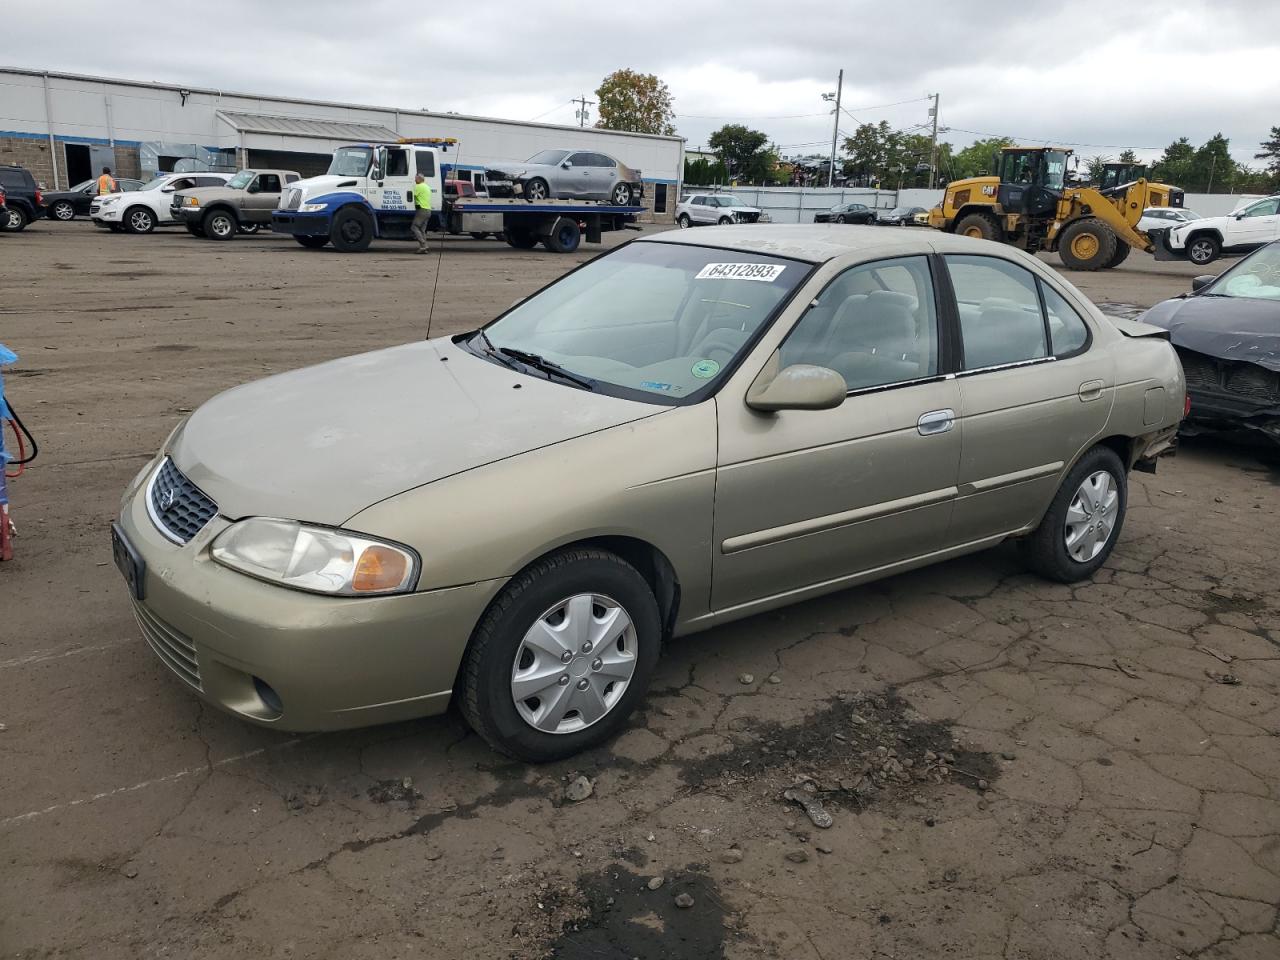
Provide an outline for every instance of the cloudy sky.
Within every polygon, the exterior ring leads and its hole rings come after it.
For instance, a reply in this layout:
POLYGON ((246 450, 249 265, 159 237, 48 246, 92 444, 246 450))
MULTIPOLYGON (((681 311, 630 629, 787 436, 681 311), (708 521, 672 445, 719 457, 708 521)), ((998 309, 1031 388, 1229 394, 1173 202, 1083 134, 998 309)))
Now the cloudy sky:
POLYGON ((943 138, 959 146, 985 135, 1009 135, 1021 141, 1076 144, 1078 154, 1114 154, 1129 146, 1147 159, 1184 134, 1197 145, 1221 130, 1239 161, 1250 162, 1259 141, 1280 119, 1280 7, 1274 0, 1166 0, 1165 4, 924 0, 898 4, 819 0, 709 2, 696 0, 588 4, 572 0, 466 7, 371 0, 224 0, 197 7, 211 17, 160 4, 140 16, 113 6, 108 30, 87 28, 103 16, 101 0, 44 0, 39 6, 23 3, 5 21, 0 64, 217 87, 232 90, 576 124, 571 98, 591 93, 605 74, 621 66, 657 74, 674 94, 677 130, 694 148, 724 122, 742 122, 764 131, 789 155, 829 150, 833 117, 821 94, 834 89, 837 70, 845 69, 843 134, 862 120, 908 129, 927 123, 927 93, 940 92, 943 138))

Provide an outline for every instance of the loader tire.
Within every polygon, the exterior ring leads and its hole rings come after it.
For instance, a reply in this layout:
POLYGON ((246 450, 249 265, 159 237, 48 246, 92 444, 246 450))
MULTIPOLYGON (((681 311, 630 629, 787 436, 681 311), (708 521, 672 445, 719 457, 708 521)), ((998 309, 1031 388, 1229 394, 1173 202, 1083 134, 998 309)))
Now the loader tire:
POLYGON ((1104 269, 1112 269, 1118 266, 1127 259, 1132 249, 1127 243, 1118 240, 1115 253, 1109 262, 1105 264, 1104 269))
POLYGON ((956 224, 955 231, 956 235, 988 240, 997 241, 1001 239, 999 227, 991 217, 982 213, 973 213, 964 217, 956 224))
POLYGON ((1096 271, 1107 267, 1116 255, 1116 246, 1120 242, 1110 227, 1101 221, 1091 218, 1084 218, 1072 222, 1063 230, 1059 240, 1059 255, 1068 269, 1083 271, 1096 271))

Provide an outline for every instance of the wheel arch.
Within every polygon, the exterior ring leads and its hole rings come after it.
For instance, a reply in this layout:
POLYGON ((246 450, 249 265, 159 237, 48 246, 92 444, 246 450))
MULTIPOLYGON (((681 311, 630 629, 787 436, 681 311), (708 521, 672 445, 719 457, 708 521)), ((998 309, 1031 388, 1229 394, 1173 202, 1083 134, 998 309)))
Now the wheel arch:
POLYGON ((1221 248, 1224 244, 1224 238, 1221 231, 1218 227, 1199 227, 1189 232, 1186 237, 1184 242, 1183 249, 1196 239, 1202 236, 1208 235, 1212 236, 1221 248))
POLYGON ((964 218, 972 214, 981 214, 994 222, 1002 235, 1004 232, 1000 214, 996 210, 993 204, 971 203, 966 204, 954 213, 950 225, 946 228, 946 232, 954 233, 957 225, 964 218))
POLYGON ((203 209, 201 219, 211 213, 217 211, 227 212, 237 224, 241 221, 235 208, 230 202, 223 200, 219 200, 212 203, 203 209))

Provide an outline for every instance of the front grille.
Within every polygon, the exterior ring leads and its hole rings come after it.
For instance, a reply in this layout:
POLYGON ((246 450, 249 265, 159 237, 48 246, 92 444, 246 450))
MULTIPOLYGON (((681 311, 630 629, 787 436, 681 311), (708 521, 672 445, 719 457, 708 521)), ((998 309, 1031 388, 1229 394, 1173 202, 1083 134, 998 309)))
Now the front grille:
POLYGON ((171 627, 140 603, 134 602, 134 612, 145 640, 160 659, 177 675, 195 689, 202 690, 202 684, 196 650, 190 639, 171 627))
POLYGON ((177 542, 186 544, 216 515, 217 505, 193 483, 166 457, 152 481, 148 496, 152 518, 166 535, 177 542))
POLYGON ((287 198, 282 206, 283 209, 296 210, 301 206, 303 191, 297 188, 290 188, 287 194, 287 198))
POLYGON ((1227 374, 1226 387, 1229 392, 1262 401, 1275 402, 1280 401, 1280 374, 1253 364, 1241 363, 1230 367, 1227 374))
POLYGON ((1201 354, 1189 351, 1181 350, 1178 352, 1188 387, 1193 388, 1221 389, 1222 379, 1219 364, 1215 361, 1201 354))

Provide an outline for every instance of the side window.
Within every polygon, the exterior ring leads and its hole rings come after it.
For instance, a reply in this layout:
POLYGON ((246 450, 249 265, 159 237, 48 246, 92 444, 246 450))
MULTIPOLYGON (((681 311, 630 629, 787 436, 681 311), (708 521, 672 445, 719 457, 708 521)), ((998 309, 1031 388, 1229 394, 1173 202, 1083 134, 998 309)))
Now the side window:
POLYGON ((218 187, 225 186, 227 179, 215 177, 197 177, 183 182, 188 185, 178 189, 186 189, 192 186, 197 187, 218 187))
MULTIPOLYGON (((197 185, 194 178, 179 178, 170 182, 169 186, 176 191, 190 189, 197 185)), ((212 182, 217 185, 221 185, 222 181, 216 180, 212 182)))
POLYGON ((591 155, 592 161, 592 165, 599 167, 612 168, 616 166, 615 161, 606 155, 596 153, 591 155))
POLYGON ((260 174, 257 179, 258 185, 260 192, 272 193, 273 192, 277 193, 281 191, 281 186, 279 176, 275 174, 260 174))
POLYGON ((707 200, 705 196, 697 196, 693 198, 692 203, 694 205, 700 205, 704 206, 707 204, 707 200))
POLYGON ((286 175, 286 183, 291 184, 298 181, 301 177, 297 174, 290 173, 286 175))
POLYGON ((997 257, 962 255, 946 255, 946 259, 957 301, 966 370, 972 370, 1047 357, 1046 334, 1034 277, 1030 271, 997 257))
POLYGON ((1267 200, 1261 201, 1246 209, 1244 213, 1246 218, 1258 217, 1275 215, 1280 204, 1280 198, 1270 198, 1267 200))
POLYGON ((569 158, 570 165, 576 167, 584 167, 592 165, 592 155, 588 153, 574 153, 569 158))
POLYGON ((1084 321, 1065 299, 1046 283, 1038 279, 1047 314, 1052 350, 1054 356, 1062 356, 1074 353, 1086 345, 1089 339, 1089 331, 1084 321))
POLYGON ((934 377, 938 370, 938 330, 928 258, 920 256, 879 261, 850 268, 831 281, 788 335, 781 348, 781 365, 810 364, 836 369, 842 375, 851 391, 934 377))
POLYGON ((436 171, 435 162, 435 154, 430 151, 415 151, 416 173, 421 174, 426 178, 430 178, 434 176, 436 171))
POLYGON ((409 172, 408 165, 408 150, 387 150, 387 168, 385 174, 387 178, 408 176, 409 172))

